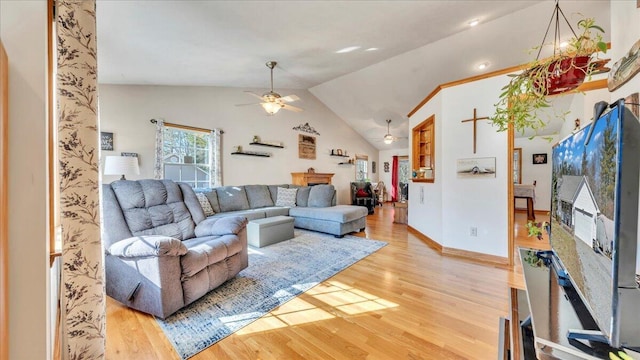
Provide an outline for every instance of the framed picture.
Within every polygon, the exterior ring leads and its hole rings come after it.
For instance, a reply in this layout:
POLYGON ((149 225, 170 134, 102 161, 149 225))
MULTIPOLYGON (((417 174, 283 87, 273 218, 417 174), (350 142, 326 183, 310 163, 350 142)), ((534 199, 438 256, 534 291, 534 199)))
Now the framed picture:
POLYGON ((458 178, 496 178, 496 157, 488 157, 486 158, 477 158, 457 159, 457 166, 456 170, 458 178))
POLYGON ((377 168, 376 161, 372 161, 371 167, 372 169, 372 173, 376 173, 377 168))
POLYGON ((299 134, 299 158, 303 159, 307 159, 316 160, 316 137, 307 135, 299 134))
POLYGON ((384 162, 384 172, 389 172, 389 162, 384 162))
POLYGON ((547 162, 547 154, 545 153, 541 153, 539 154, 533 154, 532 157, 532 163, 535 164, 546 164, 547 162))
POLYGON ((101 150, 112 151, 114 150, 113 135, 113 133, 109 132, 101 132, 100 135, 101 150))
POLYGON ((121 156, 130 157, 138 157, 138 153, 130 152, 121 152, 121 156))

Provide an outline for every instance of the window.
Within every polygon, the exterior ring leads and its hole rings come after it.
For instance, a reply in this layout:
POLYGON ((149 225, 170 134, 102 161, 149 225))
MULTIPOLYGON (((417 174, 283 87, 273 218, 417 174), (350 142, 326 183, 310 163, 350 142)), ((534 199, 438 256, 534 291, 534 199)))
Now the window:
POLYGON ((164 131, 163 148, 164 178, 172 180, 186 183, 195 188, 208 188, 210 185, 211 164, 210 133, 182 129, 165 125, 164 131))
POLYGON ((412 129, 412 143, 413 147, 412 156, 412 168, 415 173, 412 181, 423 182, 433 182, 435 178, 435 156, 434 152, 435 146, 435 131, 434 127, 435 119, 434 115, 433 115, 412 129))
POLYGON ((513 159, 513 183, 516 184, 521 184, 522 182, 521 169, 522 160, 521 162, 522 154, 522 148, 514 148, 513 159))
POLYGON ((355 175, 356 181, 366 181, 368 178, 368 156, 366 155, 356 155, 355 158, 355 171, 356 171, 355 175))

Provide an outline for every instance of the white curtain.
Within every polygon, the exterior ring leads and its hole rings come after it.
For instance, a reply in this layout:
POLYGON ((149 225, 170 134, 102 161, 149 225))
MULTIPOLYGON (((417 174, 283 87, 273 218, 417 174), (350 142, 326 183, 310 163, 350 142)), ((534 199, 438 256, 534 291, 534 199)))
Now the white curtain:
POLYGON ((156 128, 155 151, 154 174, 154 179, 163 179, 164 175, 164 161, 163 156, 164 134, 164 127, 165 129, 164 121, 156 119, 156 128))
POLYGON ((210 187, 217 187, 222 186, 221 158, 221 137, 222 131, 216 128, 212 130, 210 135, 209 142, 209 158, 211 159, 210 176, 210 187))

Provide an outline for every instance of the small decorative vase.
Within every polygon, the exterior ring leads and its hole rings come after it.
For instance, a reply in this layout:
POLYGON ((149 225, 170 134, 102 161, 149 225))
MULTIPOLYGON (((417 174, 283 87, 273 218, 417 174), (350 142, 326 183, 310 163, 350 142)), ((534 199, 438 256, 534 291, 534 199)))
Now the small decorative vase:
POLYGON ((260 138, 256 135, 254 135, 253 140, 254 143, 256 143, 260 142, 260 138))

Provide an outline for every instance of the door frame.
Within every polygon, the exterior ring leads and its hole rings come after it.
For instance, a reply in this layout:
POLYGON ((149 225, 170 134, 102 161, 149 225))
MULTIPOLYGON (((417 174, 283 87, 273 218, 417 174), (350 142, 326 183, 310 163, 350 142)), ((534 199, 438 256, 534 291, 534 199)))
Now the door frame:
MULTIPOLYGON (((508 256, 509 266, 513 266, 515 263, 515 238, 514 234, 515 228, 515 211, 513 191, 513 167, 514 137, 514 131, 512 123, 509 123, 507 131, 507 174, 508 184, 507 189, 508 229, 508 256)), ((601 79, 584 83, 571 92, 577 93, 607 88, 607 79, 601 79)))

